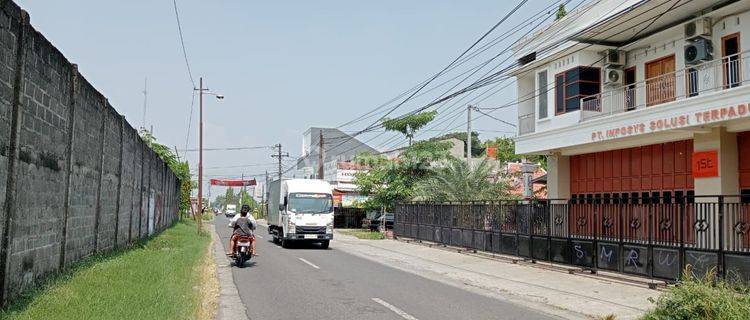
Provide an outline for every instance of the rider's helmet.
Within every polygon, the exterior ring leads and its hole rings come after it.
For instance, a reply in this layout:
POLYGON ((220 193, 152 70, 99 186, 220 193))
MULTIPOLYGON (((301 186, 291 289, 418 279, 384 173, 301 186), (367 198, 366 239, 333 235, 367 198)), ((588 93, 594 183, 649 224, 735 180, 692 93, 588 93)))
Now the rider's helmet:
POLYGON ((241 208, 241 212, 242 212, 246 213, 250 211, 250 206, 246 204, 244 206, 243 204, 241 208))

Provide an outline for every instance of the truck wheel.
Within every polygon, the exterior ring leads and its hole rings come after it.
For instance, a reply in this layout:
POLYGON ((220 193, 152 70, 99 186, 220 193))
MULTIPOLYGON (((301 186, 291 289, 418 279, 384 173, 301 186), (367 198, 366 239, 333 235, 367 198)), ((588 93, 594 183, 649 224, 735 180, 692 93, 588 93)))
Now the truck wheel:
POLYGON ((291 244, 291 241, 283 239, 281 239, 281 247, 284 248, 289 248, 291 244))
POLYGON ((321 248, 323 249, 327 249, 329 248, 330 240, 325 240, 321 242, 321 248))

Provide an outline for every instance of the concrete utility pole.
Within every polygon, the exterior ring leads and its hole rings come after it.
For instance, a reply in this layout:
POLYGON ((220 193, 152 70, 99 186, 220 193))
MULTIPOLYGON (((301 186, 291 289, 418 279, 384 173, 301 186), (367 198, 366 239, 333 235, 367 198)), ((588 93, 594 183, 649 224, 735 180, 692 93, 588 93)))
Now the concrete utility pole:
POLYGON ((214 95, 218 100, 222 100, 224 97, 223 95, 211 92, 206 88, 203 87, 203 78, 200 76, 199 83, 199 88, 193 89, 199 91, 199 151, 198 174, 198 211, 199 217, 197 218, 198 230, 200 232, 202 228, 203 198, 202 199, 203 193, 203 126, 204 122, 203 117, 203 95, 206 94, 214 95))
POLYGON ((471 123, 472 120, 471 115, 471 111, 473 107, 469 104, 467 107, 467 144, 466 142, 467 150, 466 148, 467 155, 466 153, 467 163, 468 167, 471 168, 472 166, 471 160, 472 142, 472 137, 471 132, 472 134, 471 123))
POLYGON ((198 180, 198 214, 197 212, 198 232, 200 233, 202 229, 202 220, 203 208, 202 203, 203 189, 203 90, 203 81, 202 76, 199 80, 199 145, 198 180))
POLYGON ((278 176, 279 180, 281 180, 283 175, 283 170, 282 161, 284 157, 289 157, 289 153, 282 152, 282 146, 280 143, 275 146, 277 149, 277 154, 272 155, 271 157, 278 158, 278 176))
POLYGON ((324 179, 324 167, 323 162, 325 158, 324 155, 324 144, 323 135, 323 131, 322 128, 319 132, 319 145, 318 166, 318 179, 324 179))

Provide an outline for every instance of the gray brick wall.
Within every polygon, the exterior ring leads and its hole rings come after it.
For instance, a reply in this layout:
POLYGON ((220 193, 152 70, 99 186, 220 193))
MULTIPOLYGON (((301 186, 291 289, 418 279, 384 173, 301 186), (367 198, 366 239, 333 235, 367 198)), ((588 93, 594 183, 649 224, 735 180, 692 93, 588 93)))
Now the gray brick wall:
POLYGON ((43 280, 46 276, 94 253, 110 250, 117 245, 125 245, 148 235, 149 196, 153 197, 156 233, 177 219, 177 184, 173 174, 156 154, 144 144, 137 133, 107 101, 49 41, 29 24, 28 16, 13 1, 0 1, 0 303, 8 303, 43 280))

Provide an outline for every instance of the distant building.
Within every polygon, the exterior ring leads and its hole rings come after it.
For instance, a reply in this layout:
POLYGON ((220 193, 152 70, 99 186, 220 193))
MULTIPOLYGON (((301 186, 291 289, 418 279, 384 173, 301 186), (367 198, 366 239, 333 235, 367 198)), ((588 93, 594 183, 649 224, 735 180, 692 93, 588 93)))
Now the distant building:
MULTIPOLYGON (((351 161, 359 154, 366 152, 374 154, 378 153, 378 151, 354 137, 338 129, 334 128, 310 127, 303 135, 301 156, 294 167, 285 172, 285 176, 300 178, 318 178, 320 152, 321 148, 321 135, 323 140, 322 146, 323 154, 323 175, 326 176, 326 163, 346 162, 351 161)), ((330 166, 329 169, 335 168, 330 166)))

